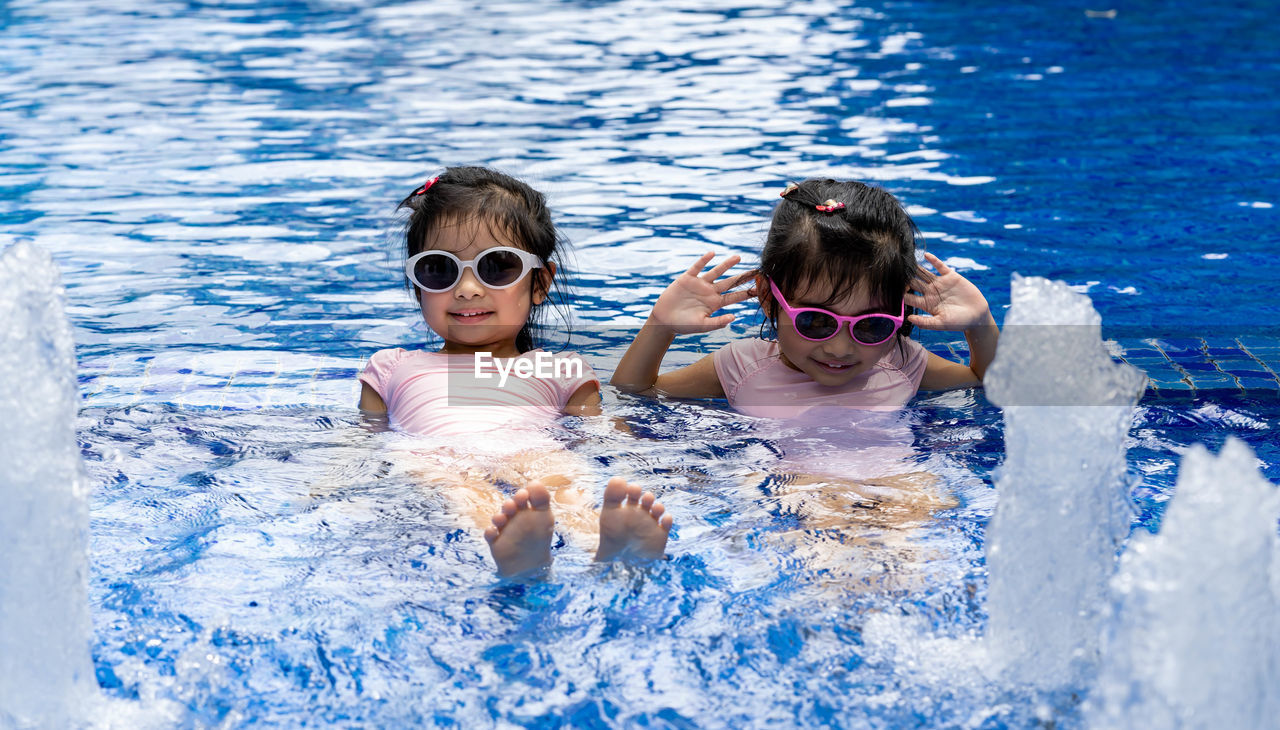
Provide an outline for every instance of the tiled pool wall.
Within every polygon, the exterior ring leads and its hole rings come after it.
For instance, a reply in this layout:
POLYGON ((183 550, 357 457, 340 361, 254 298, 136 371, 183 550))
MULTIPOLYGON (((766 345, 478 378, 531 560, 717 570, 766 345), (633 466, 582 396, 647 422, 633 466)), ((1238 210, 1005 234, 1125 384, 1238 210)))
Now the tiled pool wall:
MULTIPOLYGON (((1243 336, 1238 337, 1222 336, 1218 337, 1166 338, 1147 338, 1131 341, 1108 340, 1114 359, 1130 364, 1145 372, 1148 378, 1147 397, 1184 396, 1202 392, 1226 391, 1235 394, 1275 395, 1280 392, 1280 339, 1243 336)), ((927 348, 941 356, 960 361, 967 361, 968 353, 966 342, 960 340, 926 344, 927 348)))
POLYGON ((1280 340, 1243 337, 1154 339, 1125 348, 1121 359, 1147 372, 1150 382, 1150 389, 1158 393, 1220 390, 1270 393, 1274 395, 1280 385, 1276 375, 1280 370, 1280 340))

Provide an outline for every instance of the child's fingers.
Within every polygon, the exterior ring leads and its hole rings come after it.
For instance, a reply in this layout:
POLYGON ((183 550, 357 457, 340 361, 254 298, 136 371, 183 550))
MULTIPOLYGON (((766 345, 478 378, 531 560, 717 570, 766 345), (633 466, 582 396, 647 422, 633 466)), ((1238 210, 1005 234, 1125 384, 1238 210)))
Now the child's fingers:
POLYGON ((907 317, 908 321, 920 328, 933 330, 944 329, 944 325, 940 323, 937 317, 912 314, 907 317))
POLYGON ((738 286, 745 282, 754 278, 755 272, 746 272, 716 283, 715 287, 717 291, 722 293, 738 286))
POLYGON ((924 255, 927 260, 932 264, 937 271, 939 276, 945 275, 951 272, 951 269, 940 259, 931 253, 925 252, 924 255))
POLYGON ((741 257, 737 255, 732 255, 727 258, 701 277, 708 282, 713 282, 729 269, 740 261, 741 257))
POLYGON ((752 297, 751 291, 743 290, 722 295, 722 306, 726 306, 742 302, 752 297))
POLYGON ((715 255, 713 251, 705 253, 697 259, 694 264, 684 273, 691 276, 698 276, 707 263, 711 261, 715 255))
POLYGON ((925 304, 925 300, 922 296, 910 293, 904 295, 904 302, 909 306, 920 309, 926 309, 925 304))
POLYGON ((713 329, 717 329, 728 325, 733 322, 736 317, 734 314, 726 314, 712 318, 708 318, 707 323, 713 329))

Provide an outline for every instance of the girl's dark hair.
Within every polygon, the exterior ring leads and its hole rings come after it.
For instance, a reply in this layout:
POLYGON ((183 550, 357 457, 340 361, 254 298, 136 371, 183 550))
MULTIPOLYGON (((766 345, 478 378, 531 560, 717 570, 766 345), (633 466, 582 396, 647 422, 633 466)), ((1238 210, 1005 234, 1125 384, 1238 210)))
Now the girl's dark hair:
MULTIPOLYGON (((830 285, 830 297, 820 305, 828 308, 860 284, 865 286, 873 301, 896 313, 917 267, 915 252, 918 228, 892 193, 857 182, 842 182, 830 179, 808 179, 786 192, 776 208, 761 256, 760 273, 771 279, 788 298, 812 286, 830 285), (818 208, 827 207, 830 200, 836 204, 830 213, 818 208)), ((778 307, 765 306, 766 321, 776 334, 778 307)), ((896 337, 910 336, 911 323, 905 322, 896 337)), ((772 304, 767 285, 759 296, 772 304)))
MULTIPOLYGON (((515 245, 538 256, 544 266, 554 261, 559 276, 553 278, 552 291, 548 291, 543 277, 534 272, 530 296, 538 292, 546 294, 545 304, 554 292, 557 296, 556 306, 564 306, 563 293, 553 282, 566 272, 560 261, 567 243, 554 227, 543 195, 521 181, 495 170, 473 166, 448 168, 423 190, 421 186, 398 204, 396 211, 409 210, 405 231, 405 260, 423 251, 432 232, 442 225, 461 225, 473 221, 485 225, 494 239, 510 239, 515 245)), ((534 331, 541 323, 542 305, 533 305, 531 300, 530 316, 514 342, 520 353, 537 348, 534 331)), ((421 295, 406 277, 406 285, 416 299, 421 295)))

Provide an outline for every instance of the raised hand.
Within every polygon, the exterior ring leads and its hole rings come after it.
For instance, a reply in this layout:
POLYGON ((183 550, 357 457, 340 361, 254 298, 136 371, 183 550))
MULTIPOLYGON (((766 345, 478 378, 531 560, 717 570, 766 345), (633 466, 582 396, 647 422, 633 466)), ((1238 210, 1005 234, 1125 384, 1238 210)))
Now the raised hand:
POLYGON ((914 314, 908 317, 912 324, 926 329, 960 331, 994 324, 987 301, 978 288, 931 253, 924 253, 925 258, 937 270, 936 274, 919 265, 905 299, 908 305, 926 311, 930 316, 914 314))
POLYGON ((732 255, 716 265, 704 274, 699 272, 715 257, 714 252, 708 252, 697 259, 688 270, 676 278, 659 297, 650 316, 651 321, 669 328, 676 334, 706 332, 726 326, 736 317, 732 314, 711 316, 717 311, 729 305, 744 301, 752 296, 750 290, 727 291, 742 283, 744 279, 742 275, 718 280, 723 274, 740 261, 740 256, 732 255))

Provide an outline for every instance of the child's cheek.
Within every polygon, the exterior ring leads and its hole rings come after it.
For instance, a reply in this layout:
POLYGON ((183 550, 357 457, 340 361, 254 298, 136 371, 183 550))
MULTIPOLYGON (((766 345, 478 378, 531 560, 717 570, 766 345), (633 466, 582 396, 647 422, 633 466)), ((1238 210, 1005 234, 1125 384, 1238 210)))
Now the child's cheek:
POLYGON ((502 291, 503 296, 500 305, 500 321, 507 325, 523 325, 527 320, 530 309, 529 292, 520 292, 514 289, 502 291))
POLYGON ((780 328, 778 332, 779 349, 789 362, 800 368, 804 366, 816 344, 802 338, 789 327, 785 330, 780 328))

